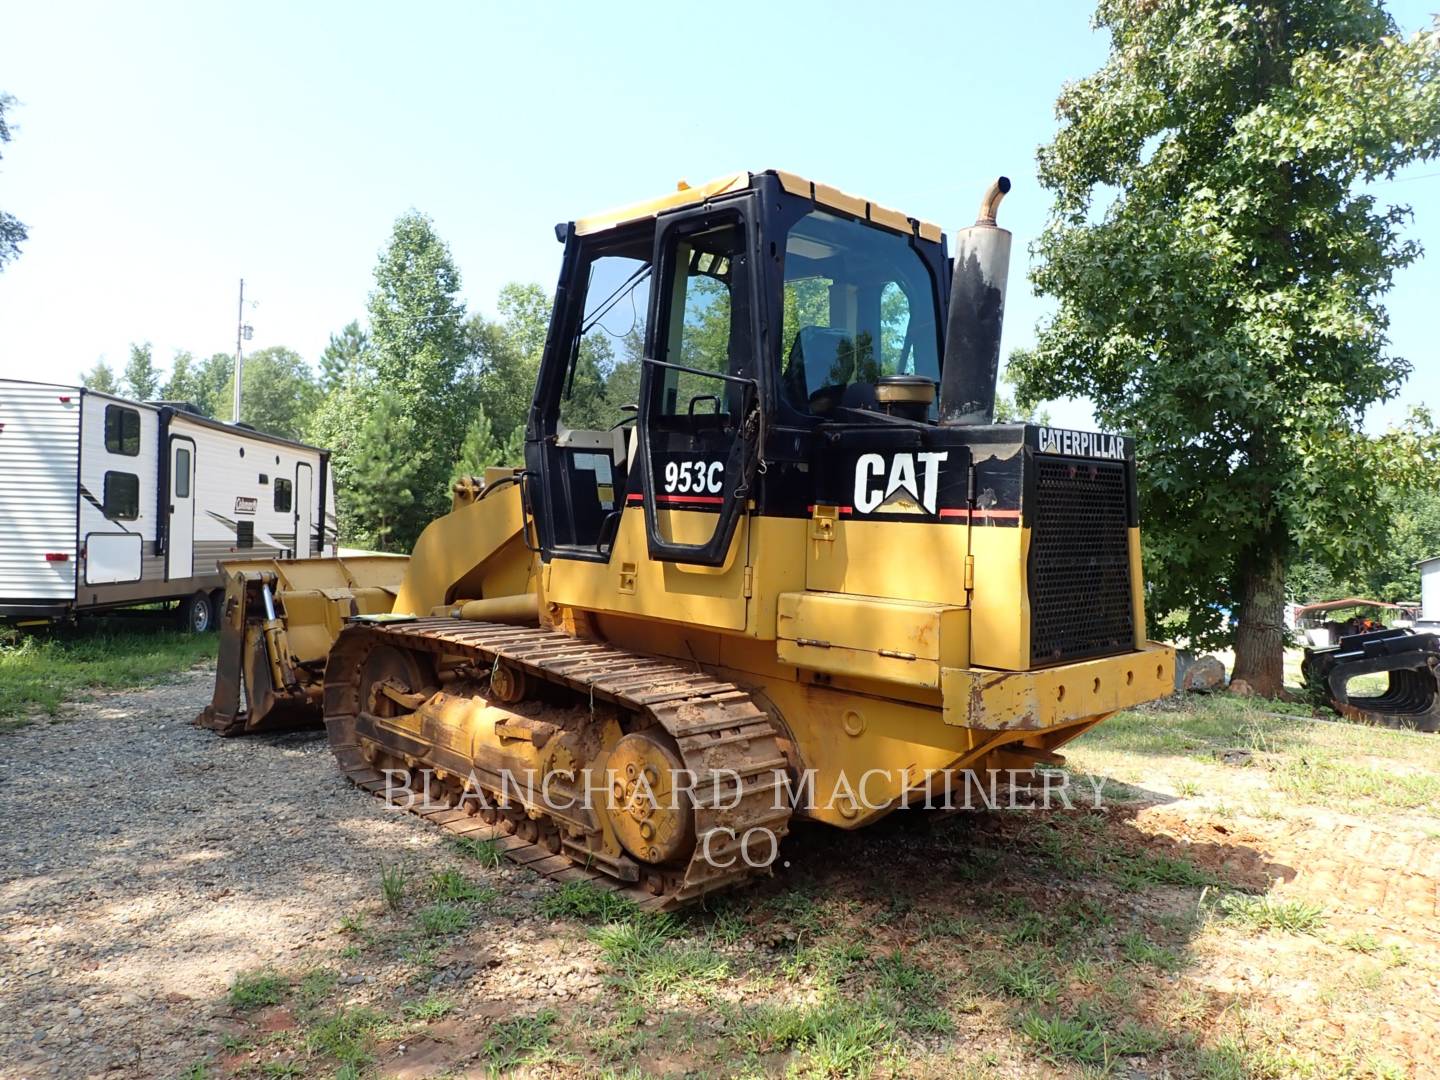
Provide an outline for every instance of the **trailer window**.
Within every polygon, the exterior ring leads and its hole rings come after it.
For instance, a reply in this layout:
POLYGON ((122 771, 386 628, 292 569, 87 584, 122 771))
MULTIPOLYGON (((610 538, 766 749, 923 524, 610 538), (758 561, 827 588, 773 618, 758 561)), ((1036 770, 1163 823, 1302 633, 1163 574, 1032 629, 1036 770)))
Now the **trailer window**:
POLYGON ((105 447, 108 452, 128 456, 138 456, 140 449, 140 417, 137 410, 113 404, 105 407, 105 447))
POLYGON ((106 517, 113 520, 134 520, 138 517, 139 503, 139 481, 137 475, 123 472, 107 471, 104 475, 103 502, 103 512, 106 517))
POLYGON ((243 549, 254 548, 254 521, 241 521, 236 523, 236 547, 243 549))
POLYGON ((191 451, 186 448, 180 447, 176 449, 175 466, 174 490, 176 498, 184 499, 190 497, 191 451))
POLYGON ((275 511, 289 513, 292 508, 292 494, 293 484, 291 480, 277 477, 275 481, 273 490, 274 494, 273 502, 275 511))

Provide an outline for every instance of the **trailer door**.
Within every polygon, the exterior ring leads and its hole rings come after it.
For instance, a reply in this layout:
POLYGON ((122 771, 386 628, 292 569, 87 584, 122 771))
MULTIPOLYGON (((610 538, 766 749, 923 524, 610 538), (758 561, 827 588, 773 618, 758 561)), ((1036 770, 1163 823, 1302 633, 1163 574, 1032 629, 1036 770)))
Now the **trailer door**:
POLYGON ((193 577, 194 535, 194 506, 195 446, 191 439, 177 436, 170 439, 169 483, 170 493, 168 508, 166 580, 187 579, 193 577))
POLYGON ((297 463, 294 496, 295 520, 295 557, 306 558, 312 555, 314 520, 313 489, 313 471, 310 463, 297 463))

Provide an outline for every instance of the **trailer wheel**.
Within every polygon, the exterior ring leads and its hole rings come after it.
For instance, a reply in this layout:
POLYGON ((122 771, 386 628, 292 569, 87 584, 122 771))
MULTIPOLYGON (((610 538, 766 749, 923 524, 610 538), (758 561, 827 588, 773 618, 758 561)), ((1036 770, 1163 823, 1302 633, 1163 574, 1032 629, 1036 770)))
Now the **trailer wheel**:
POLYGON ((209 595, 204 592, 199 592, 180 601, 180 619, 182 628, 189 632, 198 634, 208 632, 214 629, 216 624, 215 611, 209 595))

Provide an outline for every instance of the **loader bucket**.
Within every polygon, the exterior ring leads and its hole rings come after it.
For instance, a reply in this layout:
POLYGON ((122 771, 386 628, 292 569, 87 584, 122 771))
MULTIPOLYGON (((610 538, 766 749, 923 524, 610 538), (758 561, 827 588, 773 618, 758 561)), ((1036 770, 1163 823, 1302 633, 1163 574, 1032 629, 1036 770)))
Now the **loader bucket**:
POLYGON ((409 560, 402 556, 369 556, 286 560, 270 559, 235 561, 221 564, 226 576, 213 700, 196 719, 197 724, 227 735, 319 725, 324 666, 331 646, 348 616, 389 614, 409 560))

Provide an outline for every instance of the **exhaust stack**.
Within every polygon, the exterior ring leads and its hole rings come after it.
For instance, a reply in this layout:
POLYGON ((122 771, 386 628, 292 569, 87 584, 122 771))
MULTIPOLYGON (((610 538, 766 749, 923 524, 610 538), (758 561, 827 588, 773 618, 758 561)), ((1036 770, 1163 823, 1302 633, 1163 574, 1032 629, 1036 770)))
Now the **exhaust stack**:
POLYGON ((942 425, 977 425, 993 423, 1004 303, 1013 234, 996 226, 996 214, 1001 201, 1012 185, 1007 177, 1001 176, 987 189, 975 224, 956 233, 952 280, 939 399, 939 418, 942 425))

